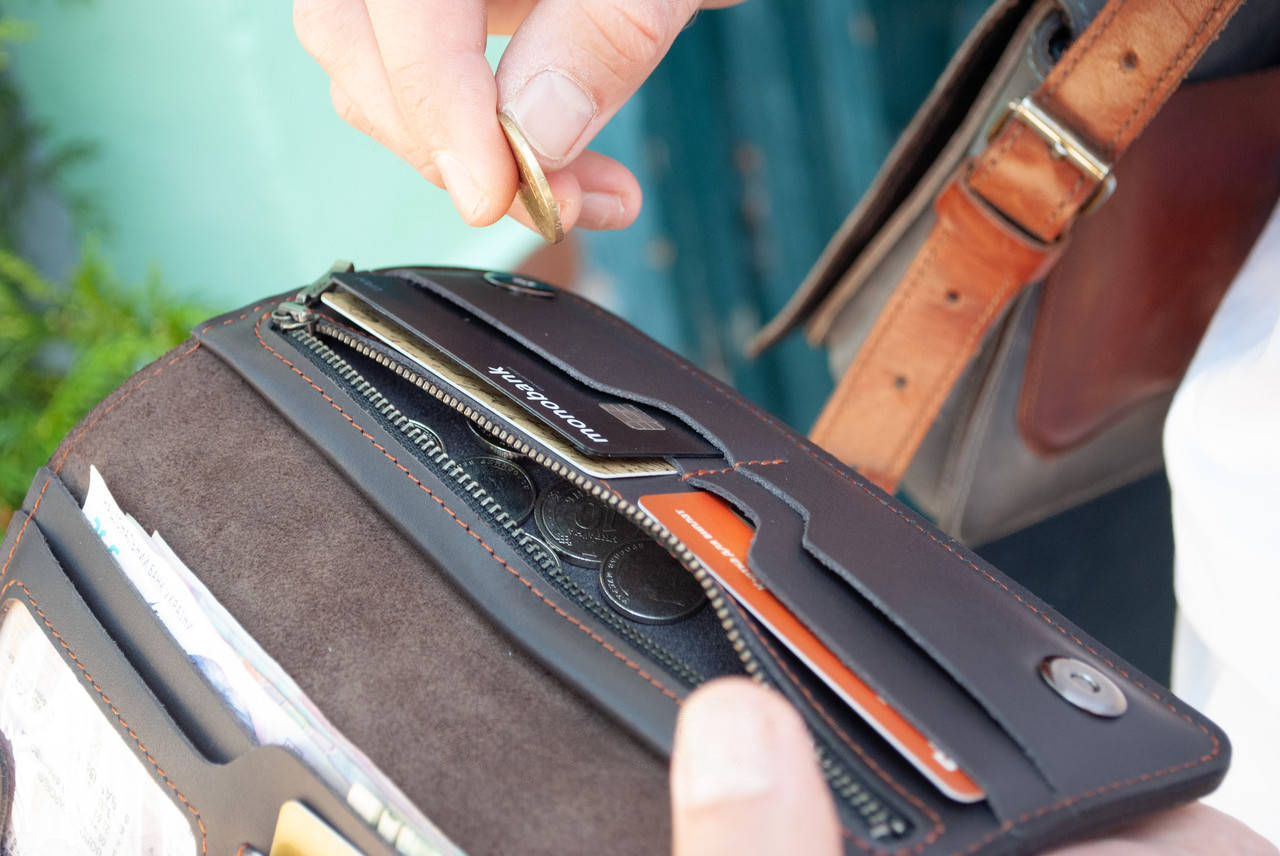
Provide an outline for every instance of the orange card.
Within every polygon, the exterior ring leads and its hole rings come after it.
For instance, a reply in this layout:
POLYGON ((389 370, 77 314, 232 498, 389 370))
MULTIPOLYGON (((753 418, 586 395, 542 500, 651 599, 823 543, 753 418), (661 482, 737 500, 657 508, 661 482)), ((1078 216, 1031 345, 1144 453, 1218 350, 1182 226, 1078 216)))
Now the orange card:
POLYGON ((936 746, 827 649, 805 625, 766 589, 748 568, 746 558, 754 530, 723 501, 709 493, 696 491, 683 493, 650 495, 640 498, 641 507, 687 545, 722 587, 759 620, 821 679, 943 793, 956 801, 970 803, 984 800, 985 792, 940 748, 936 746))

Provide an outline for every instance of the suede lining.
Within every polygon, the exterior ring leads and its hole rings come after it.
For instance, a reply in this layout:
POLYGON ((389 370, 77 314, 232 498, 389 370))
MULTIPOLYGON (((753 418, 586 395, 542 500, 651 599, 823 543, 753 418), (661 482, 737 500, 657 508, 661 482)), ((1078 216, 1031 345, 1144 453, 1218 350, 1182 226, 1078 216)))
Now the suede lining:
MULTIPOLYGON (((665 763, 521 651, 493 626, 266 402, 216 357, 187 343, 157 364, 173 363, 116 407, 119 391, 90 413, 52 458, 73 493, 83 498, 90 463, 97 465, 122 507, 149 529, 156 529, 238 620, 291 675, 337 728, 366 752, 434 822, 468 852, 650 853, 668 848, 669 830, 665 763)), ((444 513, 424 501, 423 514, 444 513)))

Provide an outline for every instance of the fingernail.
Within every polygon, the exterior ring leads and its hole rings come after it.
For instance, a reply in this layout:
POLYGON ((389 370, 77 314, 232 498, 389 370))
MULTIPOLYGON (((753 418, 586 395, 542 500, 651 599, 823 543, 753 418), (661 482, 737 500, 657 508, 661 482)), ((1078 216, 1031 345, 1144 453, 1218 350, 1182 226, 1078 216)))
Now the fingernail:
POLYGON ((718 705, 693 703, 682 713, 676 738, 676 760, 672 785, 675 805, 689 809, 752 798, 768 794, 773 787, 774 771, 771 749, 773 745, 772 732, 766 715, 751 705, 742 705, 730 710, 718 705))
POLYGON ((604 192, 587 192, 582 195, 578 224, 591 229, 601 230, 617 228, 621 225, 624 215, 624 206, 621 197, 615 194, 604 192))
POLYGON ((470 170, 460 160, 448 153, 441 153, 436 155, 434 162, 439 170, 445 186, 459 211, 468 222, 474 221, 485 203, 485 197, 475 182, 470 170))
POLYGON ((592 98, 579 83, 558 71, 549 69, 540 72, 526 82, 512 101, 505 107, 505 111, 518 125, 537 152, 552 161, 559 161, 566 157, 597 112, 597 106, 592 98))

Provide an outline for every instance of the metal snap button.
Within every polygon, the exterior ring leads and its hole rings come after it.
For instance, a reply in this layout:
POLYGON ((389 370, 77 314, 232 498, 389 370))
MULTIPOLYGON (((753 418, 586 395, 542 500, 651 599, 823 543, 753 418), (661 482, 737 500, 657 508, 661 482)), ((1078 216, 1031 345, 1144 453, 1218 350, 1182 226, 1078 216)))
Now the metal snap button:
POLYGON ((552 286, 535 279, 514 274, 495 272, 486 272, 482 278, 490 284, 516 293, 542 297, 553 297, 556 293, 556 289, 552 286))
POLYGON ((1078 659, 1058 656, 1050 656, 1041 661, 1039 671, 1046 683, 1063 698, 1071 704, 1099 717, 1112 718, 1122 715, 1127 709, 1127 699, 1116 683, 1098 669, 1078 659))

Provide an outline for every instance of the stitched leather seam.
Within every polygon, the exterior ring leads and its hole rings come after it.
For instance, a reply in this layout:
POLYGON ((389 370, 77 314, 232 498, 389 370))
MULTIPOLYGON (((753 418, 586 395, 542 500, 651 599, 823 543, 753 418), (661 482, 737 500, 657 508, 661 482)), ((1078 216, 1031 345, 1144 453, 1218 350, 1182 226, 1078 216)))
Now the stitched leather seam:
MULTIPOLYGON (((1174 69, 1197 43, 1210 22, 1223 6, 1226 0, 1217 0, 1205 15, 1192 35, 1184 44, 1182 48, 1168 63, 1109 141, 1105 144, 1104 149, 1108 156, 1114 159, 1116 148, 1121 138, 1133 122, 1140 115, 1174 69)), ((1056 207, 1045 222, 1046 227, 1051 230, 1058 220, 1060 214, 1071 203, 1086 179, 1083 173, 1076 183, 1056 207)))
POLYGON ((544 594, 529 580, 507 562, 474 530, 426 485, 351 417, 335 400, 290 361, 267 343, 261 334, 261 325, 268 316, 264 314, 258 319, 253 328, 260 345, 282 362, 324 398, 351 426, 363 436, 408 479, 424 492, 489 554, 491 558, 519 580, 536 596, 557 614, 593 640, 678 705, 682 703, 681 699, 658 680, 588 627, 570 615, 544 594))
POLYGON ((90 674, 39 606, 28 587, 18 579, 14 578, 7 581, 0 590, 0 602, 4 599, 10 588, 16 586, 21 588, 33 609, 65 652, 66 656, 80 672, 85 681, 92 687, 155 771, 181 802, 195 818, 201 837, 201 853, 207 853, 207 831, 202 817, 199 811, 188 799, 163 769, 142 742, 136 731, 125 721, 121 712, 109 698, 102 687, 90 674))
MULTIPOLYGON (((202 344, 197 341, 190 347, 156 368, 149 374, 123 393, 70 439, 53 467, 53 474, 59 474, 70 454, 89 431, 118 406, 166 369, 198 350, 202 344)), ((110 703, 101 687, 95 682, 89 681, 137 743, 139 748, 179 798, 196 816, 202 838, 202 852, 207 853, 206 830, 198 811, 192 806, 158 765, 156 761, 146 750, 137 734, 127 726, 118 710, 110 703)), ((0 569, 0 581, 5 578, 17 549, 37 512, 52 478, 46 478, 0 569)), ((89 676, 45 616, 39 609, 26 586, 16 580, 9 580, 0 591, 0 600, 11 585, 16 584, 22 587, 32 605, 88 680, 89 676)), ((220 324, 225 325, 245 318, 265 304, 257 304, 236 318, 227 319, 220 324)), ((197 335, 219 325, 211 324, 197 331, 197 335)))
MULTIPOLYGON (((953 228, 947 220, 941 218, 936 225, 936 241, 929 242, 928 251, 900 288, 895 290, 887 313, 878 318, 870 336, 859 351, 852 366, 841 381, 835 394, 839 397, 837 408, 828 419, 822 417, 823 428, 842 419, 853 402, 849 392, 866 372, 868 366, 873 362, 874 356, 898 315, 908 303, 915 290, 931 271, 938 256, 953 234, 953 228)), ((905 437, 894 449, 894 456, 905 442, 905 437)))
MULTIPOLYGON (((175 363, 197 350, 201 344, 197 342, 191 347, 157 368, 113 402, 70 440, 53 468, 53 473, 58 474, 70 453, 78 444, 85 434, 103 418, 150 380, 175 363)), ((0 571, 0 580, 4 579, 17 548, 23 537, 28 526, 38 510, 51 479, 47 478, 20 529, 0 571)))
POLYGON ((681 369, 736 405, 744 406, 769 426, 785 440, 821 466, 843 480, 851 483, 881 505, 914 527, 957 560, 979 573, 1069 637, 1078 645, 1098 657, 1135 685, 1143 689, 1159 701, 1165 701, 1162 697, 1154 693, 1102 655, 1016 594, 1010 587, 1000 581, 931 533, 904 512, 894 507, 873 489, 854 474, 847 474, 791 434, 771 416, 747 399, 738 397, 722 387, 718 382, 704 375, 644 337, 616 318, 583 298, 567 293, 571 297, 579 301, 621 330, 672 362, 681 369))
POLYGON ((1050 78, 1054 81, 1047 85, 1044 93, 1046 98, 1053 96, 1062 85, 1069 79, 1070 75, 1075 68, 1093 49, 1118 16, 1122 8, 1127 4, 1128 0, 1118 0, 1105 20, 1101 21, 1095 32, 1086 42, 1081 45, 1081 49, 1072 60, 1070 64, 1061 69, 1059 74, 1056 68, 1050 72, 1050 78))
MULTIPOLYGON (((1196 29, 1175 57, 1171 59, 1141 100, 1104 148, 1109 154, 1113 152, 1120 139, 1128 128, 1144 109, 1151 99, 1161 88, 1164 81, 1175 68, 1181 64, 1183 59, 1195 46, 1211 21, 1225 4, 1226 0, 1217 0, 1200 22, 1196 29)), ((1172 93, 1166 93, 1166 97, 1172 93)))
POLYGON ((687 473, 681 476, 681 481, 686 481, 691 478, 703 476, 723 474, 737 471, 740 467, 747 466, 762 466, 777 465, 786 463, 785 459, 776 459, 772 460, 756 460, 739 462, 730 467, 712 470, 706 469, 702 469, 692 472, 687 473))
POLYGON ((918 447, 923 434, 928 430, 958 377, 988 330, 992 319, 1008 304, 1008 280, 1007 275, 1000 288, 990 296, 981 314, 973 321, 960 347, 953 350, 950 358, 939 375, 934 378, 929 389, 929 397, 924 407, 916 408, 915 417, 903 433, 889 460, 889 468, 895 480, 905 471, 912 455, 918 447))
MULTIPOLYGON (((956 851, 951 856, 968 856, 1010 831, 1017 826, 1046 815, 1054 813, 1075 804, 1101 795, 1108 792, 1155 779, 1197 766, 1210 760, 1220 753, 1220 741, 1202 725, 1194 723, 1211 738, 1214 747, 1212 752, 1197 759, 1149 773, 1114 782, 1110 784, 1088 790, 1046 806, 1024 813, 1015 821, 1005 821, 999 828, 963 850, 956 851)), ((1191 720, 1184 714, 1180 714, 1185 718, 1191 720)))
MULTIPOLYGON (((1146 109, 1152 98, 1162 87, 1172 71, 1181 65, 1183 59, 1199 42, 1201 36, 1211 21, 1225 4, 1226 0, 1217 0, 1204 16, 1195 30, 1179 51, 1166 65, 1108 142, 1102 147, 1109 158, 1114 159, 1117 146, 1127 130, 1146 109)), ((1061 213, 1072 201, 1086 180, 1083 173, 1076 183, 1055 208, 1044 223, 1048 230, 1052 230, 1061 213)), ((1046 92, 1046 98, 1066 79, 1069 68, 1053 88, 1046 92)), ((1166 98, 1172 93, 1165 92, 1166 98)))
MULTIPOLYGON (((920 531, 954 558, 986 577, 1006 593, 1031 610, 1082 648, 1091 652, 1128 680, 1207 735, 1213 747, 1209 753, 1183 765, 1113 783, 1104 787, 1115 790, 1182 769, 1188 769, 1210 760, 1218 755, 1221 749, 1219 740, 1201 721, 1182 711, 1110 661, 1034 606, 1024 600, 1004 584, 911 519, 907 514, 896 508, 855 475, 845 473, 808 446, 750 400, 734 395, 715 380, 703 374, 611 314, 578 295, 568 292, 564 293, 648 349, 670 361, 681 370, 737 406, 742 406, 759 418, 786 441, 814 461, 840 478, 851 483, 877 502, 920 531)), ((1068 798, 1077 802, 1103 791, 1099 789, 1068 798)), ((1048 813, 1065 806, 1055 803, 1034 811, 1048 813)), ((1032 812, 1022 817, 1028 820, 1037 815, 1032 812)))
MULTIPOLYGON (((1047 85, 1044 94, 1045 100, 1054 95, 1080 61, 1085 57, 1108 28, 1128 0, 1119 0, 1106 19, 1095 23, 1098 27, 1088 41, 1080 45, 1080 50, 1072 59, 1069 65, 1061 69, 1060 74, 1057 69, 1050 72, 1051 85, 1046 80, 1047 85)), ((1026 126, 1019 122, 998 150, 983 159, 983 163, 975 170, 971 178, 971 184, 977 182, 991 170, 997 167, 999 163, 1026 130, 1026 126)))
POLYGON ((783 661, 757 625, 744 611, 739 613, 751 627, 771 657, 791 682, 805 697, 813 709, 839 737, 843 743, 850 747, 867 766, 897 793, 908 801, 932 820, 934 828, 927 837, 913 847, 890 851, 881 849, 864 841, 849 830, 842 827, 842 833, 861 849, 886 856, 906 856, 910 854, 918 854, 944 834, 946 830, 945 824, 937 813, 901 785, 886 771, 876 763, 857 742, 853 740, 811 693, 797 678, 794 673, 783 661))

